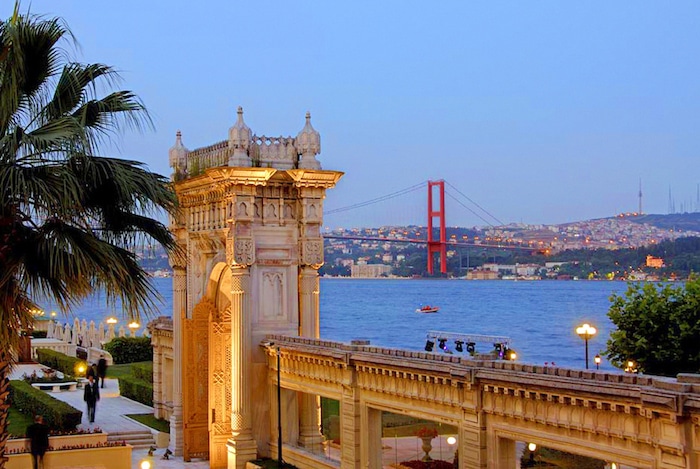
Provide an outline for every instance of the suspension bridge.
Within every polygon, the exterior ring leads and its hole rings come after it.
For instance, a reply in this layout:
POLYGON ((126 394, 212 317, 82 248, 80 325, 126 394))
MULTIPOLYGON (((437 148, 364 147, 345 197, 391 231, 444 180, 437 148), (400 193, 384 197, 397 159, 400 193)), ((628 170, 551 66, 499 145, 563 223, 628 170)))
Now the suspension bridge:
POLYGON ((378 205, 393 199, 397 199, 421 191, 427 194, 427 227, 425 231, 425 237, 414 238, 406 237, 388 237, 341 233, 324 233, 324 239, 373 241, 395 243, 402 243, 423 244, 427 246, 428 255, 427 266, 428 273, 432 275, 434 271, 435 257, 439 257, 440 273, 447 274, 447 254, 448 246, 452 248, 467 247, 475 247, 486 249, 540 251, 541 247, 535 247, 508 239, 499 238, 483 240, 476 237, 469 242, 468 237, 460 241, 453 236, 448 239, 446 229, 446 195, 458 205, 467 210, 488 226, 494 229, 505 224, 487 210, 464 194, 446 180, 428 180, 389 194, 340 208, 325 211, 326 218, 351 211, 365 208, 369 208, 375 211, 378 205))

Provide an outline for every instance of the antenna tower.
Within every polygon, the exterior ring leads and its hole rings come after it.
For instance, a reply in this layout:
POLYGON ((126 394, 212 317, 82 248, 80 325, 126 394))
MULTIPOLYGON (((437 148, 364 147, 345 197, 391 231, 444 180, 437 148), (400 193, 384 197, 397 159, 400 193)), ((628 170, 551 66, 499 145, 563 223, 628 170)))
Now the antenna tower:
POLYGON ((638 214, 641 216, 643 212, 642 211, 642 200, 643 196, 642 189, 641 177, 639 180, 639 190, 638 195, 639 201, 638 214))

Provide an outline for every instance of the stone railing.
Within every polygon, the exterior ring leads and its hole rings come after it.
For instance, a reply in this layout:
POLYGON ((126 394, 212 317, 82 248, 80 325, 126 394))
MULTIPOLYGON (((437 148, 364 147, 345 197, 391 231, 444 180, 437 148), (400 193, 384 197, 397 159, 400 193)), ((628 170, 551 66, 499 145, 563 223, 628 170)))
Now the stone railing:
POLYGON ((299 153, 295 145, 295 139, 291 137, 276 137, 258 136, 254 135, 252 141, 249 153, 254 166, 265 167, 270 167, 283 170, 297 168, 299 153))
POLYGON ((232 152, 228 145, 228 141, 225 140, 208 146, 199 148, 192 151, 187 154, 187 177, 193 177, 202 174, 206 169, 228 165, 228 160, 232 152))

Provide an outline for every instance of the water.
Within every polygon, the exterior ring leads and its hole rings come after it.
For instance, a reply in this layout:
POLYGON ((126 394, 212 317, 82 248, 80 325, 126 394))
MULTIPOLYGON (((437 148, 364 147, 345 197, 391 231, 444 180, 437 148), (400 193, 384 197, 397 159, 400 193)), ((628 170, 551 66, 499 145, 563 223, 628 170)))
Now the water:
MULTIPOLYGON (((575 328, 585 322, 597 327, 598 333, 589 343, 590 366, 594 368, 592 356, 604 350, 612 325, 607 317, 611 293, 622 293, 628 288, 624 282, 565 281, 473 281, 453 280, 333 279, 323 278, 321 282, 321 336, 326 339, 344 341, 359 338, 369 339, 373 345, 420 350, 425 346, 425 333, 430 330, 470 334, 502 335, 512 338, 512 347, 518 354, 518 361, 542 365, 547 362, 563 366, 581 368, 585 366, 584 342, 575 334, 575 328), (437 314, 417 314, 414 309, 427 304, 440 306, 437 314)), ((103 295, 95 295, 87 300, 69 316, 59 316, 59 321, 72 323, 74 317, 98 323, 111 315, 119 317, 119 313, 105 309, 103 295)), ((172 279, 155 277, 154 283, 163 298, 155 315, 172 315, 172 279)), ((487 351, 487 344, 478 344, 477 351, 487 351)), ((613 369, 604 359, 600 369, 613 369)), ((45 311, 51 311, 51 305, 45 305, 45 311)))

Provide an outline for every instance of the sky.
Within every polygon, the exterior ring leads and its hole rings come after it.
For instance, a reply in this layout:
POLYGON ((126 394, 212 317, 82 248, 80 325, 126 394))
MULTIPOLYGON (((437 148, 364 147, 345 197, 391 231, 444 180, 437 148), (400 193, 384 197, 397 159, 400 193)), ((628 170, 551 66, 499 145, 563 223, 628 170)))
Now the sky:
MULTIPOLYGON (((318 158, 324 169, 346 172, 336 188, 327 193, 326 210, 349 206, 430 180, 443 179, 504 223, 550 224, 604 217, 637 210, 640 180, 645 213, 669 213, 669 192, 677 210, 696 211, 700 178, 700 60, 700 1, 496 1, 482 2, 352 1, 150 1, 24 0, 21 10, 64 18, 80 45, 66 48, 78 61, 107 63, 121 72, 121 88, 135 90, 149 109, 156 129, 142 133, 126 133, 111 154, 144 162, 152 170, 169 176, 168 152, 179 129, 189 150, 224 140, 235 121, 237 105, 244 106, 246 123, 257 135, 295 136, 303 127, 307 110, 321 135, 322 149, 318 158)), ((372 226, 425 220, 425 202, 408 198, 336 216, 333 225, 372 226)), ((447 225, 470 226, 486 224, 463 206, 448 202, 447 225)), ((10 17, 13 1, 0 1, 0 17, 10 17)))

